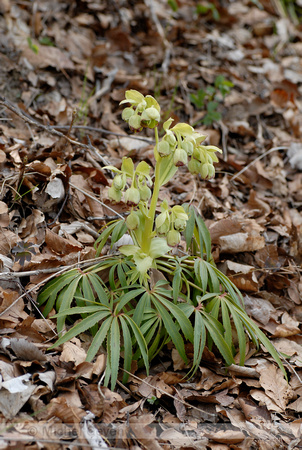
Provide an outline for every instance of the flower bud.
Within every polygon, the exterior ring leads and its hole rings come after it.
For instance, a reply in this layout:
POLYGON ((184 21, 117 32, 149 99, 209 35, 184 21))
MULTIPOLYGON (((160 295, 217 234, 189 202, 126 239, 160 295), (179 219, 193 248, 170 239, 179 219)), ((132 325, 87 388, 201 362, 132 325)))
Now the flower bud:
POLYGON ((193 142, 188 141, 184 141, 182 144, 182 148, 186 151, 187 155, 190 156, 193 154, 194 147, 192 143, 193 142))
POLYGON ((122 113, 122 119, 126 121, 129 121, 130 117, 132 117, 134 114, 134 110, 130 107, 128 107, 124 109, 122 113))
POLYGON ((178 167, 186 165, 188 161, 188 157, 186 151, 181 148, 177 147, 174 153, 173 157, 173 161, 175 166, 178 167))
POLYGON ((195 147, 193 153, 193 157, 199 161, 203 164, 209 163, 208 162, 208 157, 207 153, 203 150, 201 146, 197 147, 195 147))
POLYGON ((140 129, 141 125, 141 117, 138 115, 136 114, 131 116, 128 122, 130 127, 131 127, 136 130, 140 129))
POLYGON ((169 246, 173 247, 177 246, 180 242, 181 238, 181 236, 179 232, 173 229, 169 231, 167 235, 167 242, 169 246))
POLYGON ((175 230, 180 231, 185 231, 183 230, 187 227, 186 226, 187 221, 183 219, 176 218, 174 224, 174 226, 175 230))
POLYGON ((145 184, 139 187, 140 199, 145 202, 149 200, 151 197, 151 189, 145 184))
POLYGON ((128 206, 137 206, 140 200, 140 194, 138 189, 133 187, 126 189, 124 196, 125 202, 128 206))
POLYGON ((127 218, 126 221, 127 228, 130 230, 136 230, 139 226, 140 222, 139 217, 137 213, 138 212, 132 211, 127 218))
POLYGON ((111 202, 115 203, 119 203, 121 201, 122 195, 122 194, 121 190, 116 190, 114 186, 111 186, 108 191, 108 198, 109 198, 111 202))
POLYGON ((200 168, 200 174, 203 179, 206 179, 208 176, 208 172, 209 172, 208 168, 208 164, 206 163, 204 164, 202 164, 200 168))
POLYGON ((208 177, 209 179, 214 177, 215 175, 215 169, 213 165, 212 164, 208 164, 208 177))
POLYGON ((164 139, 172 146, 176 143, 176 139, 174 135, 170 130, 165 136, 164 139))
POLYGON ((153 106, 152 106, 148 108, 144 111, 145 115, 149 118, 146 120, 154 120, 159 121, 160 119, 160 114, 158 110, 153 106))
POLYGON ((207 179, 213 178, 215 174, 215 169, 213 165, 209 163, 201 165, 200 174, 202 178, 207 179))
POLYGON ((200 173, 200 162, 194 158, 191 158, 189 162, 188 163, 188 169, 191 174, 196 175, 200 173))
POLYGON ((124 177, 120 174, 119 174, 115 176, 113 180, 113 185, 116 190, 123 190, 125 186, 125 181, 124 177))
POLYGON ((157 148, 158 152, 161 157, 163 157, 167 156, 171 154, 171 148, 168 142, 167 141, 163 139, 159 144, 157 148))
POLYGON ((160 236, 166 236, 168 234, 170 227, 169 220, 166 220, 163 224, 156 228, 157 234, 160 236))

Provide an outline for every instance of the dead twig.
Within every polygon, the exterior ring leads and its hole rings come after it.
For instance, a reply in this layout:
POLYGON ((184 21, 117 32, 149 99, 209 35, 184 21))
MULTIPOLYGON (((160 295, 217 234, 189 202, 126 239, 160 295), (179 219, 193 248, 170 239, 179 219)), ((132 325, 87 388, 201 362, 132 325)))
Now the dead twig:
MULTIPOLYGON (((97 132, 99 133, 111 135, 123 138, 135 139, 137 140, 144 141, 150 144, 155 144, 155 141, 151 139, 139 136, 133 135, 124 134, 110 131, 102 128, 92 127, 94 126, 76 125, 75 125, 71 128, 76 129, 80 129, 84 130, 97 132)), ((69 126, 63 125, 57 125, 53 126, 50 126, 51 129, 69 129, 69 126)))
POLYGON ((275 151, 283 150, 287 150, 289 148, 286 146, 279 146, 281 147, 276 147, 272 148, 263 154, 259 156, 252 161, 248 164, 241 170, 233 176, 230 180, 231 181, 232 181, 237 178, 243 173, 250 167, 258 161, 262 159, 269 154, 275 151))
POLYGON ((108 209, 116 215, 123 219, 125 218, 120 214, 114 210, 114 209, 107 205, 97 198, 88 192, 76 186, 71 183, 69 183, 70 186, 87 196, 93 200, 94 200, 99 203, 104 207, 108 209))
MULTIPOLYGON (((26 114, 25 114, 16 106, 11 102, 4 97, 0 95, 0 105, 2 105, 14 113, 19 117, 26 123, 33 126, 40 128, 49 133, 65 139, 70 143, 86 149, 90 149, 93 148, 99 159, 104 165, 109 165, 109 162, 100 154, 96 148, 91 145, 87 145, 72 139, 64 134, 58 131, 54 128, 48 125, 45 125, 35 120, 26 114)), ((69 130, 69 126, 66 128, 69 130)))

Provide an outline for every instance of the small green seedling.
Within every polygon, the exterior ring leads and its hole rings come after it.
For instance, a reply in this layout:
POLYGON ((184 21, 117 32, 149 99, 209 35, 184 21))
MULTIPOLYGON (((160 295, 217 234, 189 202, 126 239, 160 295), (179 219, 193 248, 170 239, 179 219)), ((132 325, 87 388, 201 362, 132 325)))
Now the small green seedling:
POLYGON ((215 121, 219 121, 222 117, 220 112, 217 110, 219 105, 224 99, 226 95, 230 93, 231 88, 234 86, 232 82, 226 79, 225 79, 223 75, 218 75, 215 79, 214 86, 209 86, 205 89, 199 89, 196 94, 190 94, 190 99, 197 109, 202 109, 206 108, 206 112, 201 122, 207 126, 212 125, 215 121))

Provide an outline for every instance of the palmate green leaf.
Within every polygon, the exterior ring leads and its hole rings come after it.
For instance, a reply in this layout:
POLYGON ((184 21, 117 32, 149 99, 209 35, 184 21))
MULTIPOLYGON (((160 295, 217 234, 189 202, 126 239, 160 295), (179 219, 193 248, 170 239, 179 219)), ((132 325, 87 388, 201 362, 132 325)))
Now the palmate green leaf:
MULTIPOLYGON (((106 334, 107 342, 106 346, 107 350, 106 367, 105 372, 104 385, 107 386, 109 385, 109 381, 111 377, 111 371, 110 346, 110 338, 111 334, 110 333, 110 328, 106 334), (108 350, 109 348, 109 352, 108 350)), ((114 317, 110 317, 111 321, 112 323, 113 318, 114 317)), ((110 324, 111 327, 111 323, 110 324)))
POLYGON ((112 232, 111 239, 111 249, 113 245, 113 244, 117 242, 127 231, 127 228, 125 220, 119 220, 114 228, 112 232))
POLYGON ((261 343, 271 355, 274 359, 283 373, 287 381, 287 374, 278 352, 270 341, 258 326, 249 318, 245 312, 235 306, 234 307, 237 312, 238 316, 240 316, 242 321, 249 332, 255 341, 256 336, 257 341, 261 343))
MULTIPOLYGON (((122 330, 123 340, 124 363, 124 364, 123 368, 129 372, 131 371, 131 364, 133 355, 131 334, 129 330, 128 325, 123 315, 120 315, 119 318, 122 330)), ((123 379, 123 383, 127 383, 129 377, 128 373, 124 372, 123 379)))
MULTIPOLYGON (((186 338, 187 339, 191 342, 193 341, 193 337, 194 333, 191 323, 183 312, 179 307, 163 297, 155 293, 151 296, 154 303, 154 297, 156 297, 158 301, 166 307, 169 312, 171 312, 174 317, 179 325, 186 338)), ((167 331, 169 332, 168 328, 167 331)))
POLYGON ((127 280, 126 271, 130 270, 129 269, 129 268, 126 264, 120 263, 117 266, 117 275, 119 282, 122 287, 126 287, 127 285, 127 280))
POLYGON ((216 273, 217 277, 222 285, 225 287, 234 303, 240 307, 244 307, 244 303, 242 295, 240 291, 229 279, 229 278, 220 271, 216 267, 212 266, 213 271, 216 273))
MULTIPOLYGON (((86 361, 91 362, 106 338, 112 322, 113 318, 111 314, 111 310, 110 312, 108 312, 107 316, 110 315, 101 324, 98 331, 94 337, 92 342, 87 352, 86 361)), ((107 373, 107 366, 106 368, 106 375, 107 373)), ((107 340, 108 342, 108 337, 107 340)))
POLYGON ((135 298, 140 295, 147 290, 144 289, 146 288, 138 288, 136 289, 134 291, 134 289, 124 294, 123 294, 119 297, 118 304, 116 308, 116 313, 119 313, 123 309, 125 305, 135 298))
POLYGON ((154 340, 153 340, 151 345, 148 348, 149 361, 150 360, 152 360, 155 356, 159 354, 159 353, 162 349, 170 340, 170 338, 164 327, 162 325, 162 321, 161 323, 160 321, 158 330, 154 340))
MULTIPOLYGON (((54 344, 49 348, 54 348, 68 341, 74 337, 87 330, 92 327, 96 323, 102 320, 112 312, 109 309, 104 307, 104 309, 96 312, 88 316, 82 320, 70 329, 62 336, 58 340, 55 344, 54 344)), ((66 312, 62 311, 62 314, 66 312)), ((79 309, 82 307, 78 307, 79 309)))
MULTIPOLYGON (((150 343, 153 338, 158 327, 160 327, 161 319, 159 318, 156 310, 152 310, 153 312, 153 317, 150 318, 143 323, 140 327, 140 329, 145 339, 147 345, 150 343)), ((157 336, 154 337, 157 338, 157 336)))
MULTIPOLYGON (((228 302, 227 306, 232 316, 236 330, 238 339, 239 348, 240 360, 239 364, 244 365, 246 353, 246 335, 244 331, 243 323, 241 319, 233 305, 228 302)), ((226 300, 222 299, 222 306, 225 305, 225 301, 226 300)))
POLYGON ((204 292, 206 292, 207 287, 208 283, 208 272, 207 267, 205 261, 199 258, 197 258, 194 262, 194 269, 197 279, 200 284, 203 291, 204 292))
MULTIPOLYGON (((57 299, 56 308, 56 310, 60 312, 65 310, 69 308, 74 298, 78 285, 81 280, 82 276, 81 274, 81 277, 77 277, 77 278, 72 280, 69 285, 64 288, 60 293, 57 299)), ((59 334, 63 329, 64 329, 66 317, 62 316, 58 318, 57 323, 57 328, 59 334)))
POLYGON ((114 220, 114 221, 107 225, 107 226, 103 232, 100 235, 95 242, 94 246, 96 250, 96 257, 100 256, 102 250, 104 246, 107 242, 111 234, 119 221, 120 220, 114 220))
POLYGON ((217 320, 218 320, 218 318, 220 310, 220 297, 219 295, 215 295, 207 304, 205 310, 212 315, 210 316, 213 317, 217 320))
POLYGON ((194 347, 193 360, 193 369, 192 376, 196 371, 201 361, 206 341, 206 329, 204 323, 202 314, 197 310, 195 310, 194 334, 194 339, 193 343, 194 347))
POLYGON ((70 308, 69 308, 54 315, 50 317, 53 318, 57 318, 71 315, 84 314, 91 314, 95 312, 100 311, 108 310, 108 307, 105 305, 97 304, 93 302, 95 304, 83 306, 78 306, 70 308))
POLYGON ((120 355, 120 334, 119 321, 118 317, 114 317, 111 324, 110 331, 110 348, 107 348, 107 352, 110 352, 111 374, 111 389, 113 390, 115 386, 117 380, 119 367, 120 355))
POLYGON ((207 261, 209 261, 212 259, 211 248, 211 239, 209 231, 201 217, 195 213, 195 220, 197 227, 197 231, 199 239, 200 249, 201 255, 199 256, 203 257, 203 252, 205 249, 207 261))
POLYGON ((209 277, 208 280, 209 291, 219 293, 220 291, 220 284, 218 276, 217 276, 213 266, 208 262, 204 261, 205 264, 207 268, 209 277))
POLYGON ((225 332, 224 335, 226 342, 230 348, 232 347, 232 343, 233 339, 231 322, 230 317, 230 312, 225 302, 224 302, 222 298, 220 304, 221 307, 222 321, 225 332))
POLYGON ((187 357, 185 352, 184 343, 183 339, 178 330, 178 328, 175 324, 166 308, 153 296, 152 300, 155 307, 159 313, 162 319, 167 332, 168 333, 178 352, 182 359, 187 363, 187 357))
POLYGON ((94 301, 95 299, 93 291, 91 285, 89 281, 89 274, 84 274, 82 277, 81 282, 81 286, 84 298, 87 300, 94 301))
POLYGON ((80 272, 76 269, 74 269, 62 275, 60 275, 56 278, 47 283, 38 296, 37 300, 40 306, 44 304, 47 300, 47 304, 43 312, 44 316, 46 317, 52 309, 56 300, 58 292, 61 290, 75 278, 81 276, 80 272))
POLYGON ((149 367, 148 350, 146 342, 144 337, 140 330, 136 324, 132 319, 132 318, 128 316, 126 314, 123 316, 128 323, 131 328, 135 338, 136 342, 137 343, 140 350, 141 355, 143 359, 147 374, 148 376, 149 372, 149 367))
POLYGON ((224 359, 227 365, 230 365, 234 363, 234 359, 230 348, 227 344, 223 336, 221 328, 221 324, 215 319, 204 311, 200 311, 203 315, 204 319, 204 324, 208 331, 211 338, 217 347, 220 353, 224 359))
POLYGON ((108 295, 104 289, 102 280, 100 278, 97 274, 93 273, 88 273, 87 276, 96 293, 99 302, 108 306, 109 306, 109 302, 108 295))
POLYGON ((182 272, 181 266, 178 264, 175 270, 174 269, 172 285, 173 297, 174 303, 177 303, 178 301, 178 297, 180 293, 181 290, 182 280, 181 276, 182 272))
POLYGON ((145 292, 139 300, 135 308, 135 310, 132 318, 137 325, 140 326, 147 309, 150 308, 151 303, 150 300, 150 294, 149 292, 145 292))
MULTIPOLYGON (((95 299, 94 293, 91 286, 89 279, 89 274, 87 274, 89 273, 83 274, 81 281, 79 285, 81 288, 83 294, 84 300, 84 306, 88 301, 93 302, 95 299)), ((94 336, 98 329, 98 327, 96 323, 90 330, 92 335, 94 336)), ((75 294, 76 303, 80 306, 82 305, 78 303, 78 300, 76 295, 75 294)), ((82 313, 82 317, 84 318, 86 317, 86 313, 82 313)))
POLYGON ((116 286, 115 279, 115 272, 117 265, 118 267, 118 262, 117 260, 116 264, 112 265, 112 266, 109 271, 108 279, 110 287, 113 291, 114 290, 119 286, 116 286))

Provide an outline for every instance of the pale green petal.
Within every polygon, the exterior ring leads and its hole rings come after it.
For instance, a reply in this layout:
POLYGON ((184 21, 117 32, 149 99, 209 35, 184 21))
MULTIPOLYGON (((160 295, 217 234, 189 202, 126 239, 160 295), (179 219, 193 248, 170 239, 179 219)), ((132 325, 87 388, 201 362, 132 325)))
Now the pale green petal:
POLYGON ((144 101, 144 97, 141 93, 136 90, 132 90, 134 89, 126 91, 125 96, 126 100, 131 103, 137 103, 137 104, 144 101))
POLYGON ((134 171, 134 166, 133 162, 131 158, 124 157, 122 160, 122 165, 121 169, 125 174, 131 178, 133 177, 134 171))
POLYGON ((171 125, 174 120, 175 119, 169 118, 168 120, 164 122, 163 127, 166 132, 168 131, 171 125))
POLYGON ((194 137, 195 132, 193 127, 185 123, 179 123, 175 125, 171 130, 184 136, 190 136, 194 137))
POLYGON ((146 177, 148 177, 150 172, 150 166, 145 161, 141 161, 137 166, 136 168, 136 172, 137 174, 141 174, 145 176, 146 177))

